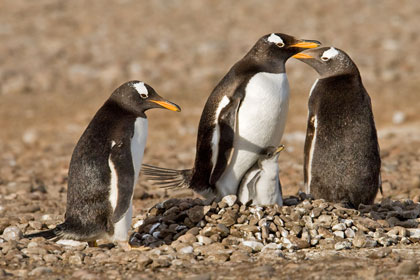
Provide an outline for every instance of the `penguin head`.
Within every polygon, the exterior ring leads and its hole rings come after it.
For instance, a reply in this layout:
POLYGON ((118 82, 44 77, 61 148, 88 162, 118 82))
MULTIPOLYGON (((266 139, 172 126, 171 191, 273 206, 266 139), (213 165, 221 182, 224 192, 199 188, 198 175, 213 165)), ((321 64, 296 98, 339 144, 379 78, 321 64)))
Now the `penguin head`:
POLYGON ((263 168, 267 165, 270 164, 276 164, 277 166, 278 159, 281 151, 284 150, 284 145, 277 146, 279 147, 270 146, 266 148, 261 152, 260 157, 258 161, 260 167, 263 168))
POLYGON ((262 64, 275 66, 273 68, 279 67, 284 68, 284 64, 288 58, 306 49, 318 47, 321 43, 317 41, 313 40, 309 40, 297 39, 294 37, 286 34, 278 33, 272 33, 261 37, 253 47, 248 54, 248 56, 251 56, 262 64))
POLYGON ((343 51, 337 48, 331 47, 324 47, 311 50, 307 50, 301 53, 296 54, 293 57, 298 59, 314 68, 319 74, 323 78, 347 74, 359 73, 356 65, 347 54, 343 51))
POLYGON ((164 99, 156 93, 154 89, 146 83, 138 81, 130 81, 123 84, 112 93, 110 100, 115 102, 123 109, 137 116, 145 116, 144 112, 149 109, 156 108, 164 108, 173 111, 181 112, 181 108, 177 105, 169 101, 164 99))

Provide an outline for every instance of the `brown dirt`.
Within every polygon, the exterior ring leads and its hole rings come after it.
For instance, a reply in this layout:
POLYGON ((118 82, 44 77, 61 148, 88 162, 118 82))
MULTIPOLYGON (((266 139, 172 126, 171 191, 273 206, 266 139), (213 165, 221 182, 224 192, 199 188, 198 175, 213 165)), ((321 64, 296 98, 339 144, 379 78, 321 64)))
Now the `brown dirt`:
MULTIPOLYGON (((149 112, 149 135, 144 162, 170 168, 191 167, 195 153, 195 140, 199 117, 207 96, 233 63, 240 59, 259 37, 270 32, 282 32, 309 39, 318 39, 326 45, 332 45, 346 50, 358 65, 365 85, 371 96, 379 137, 383 166, 384 196, 394 199, 408 198, 418 202, 420 195, 420 130, 418 93, 420 89, 420 32, 420 4, 416 1, 304 1, 240 1, 132 1, 128 0, 110 1, 41 1, 7 0, 2 2, 0 13, 0 51, 2 55, 0 74, 0 205, 16 211, 0 212, 12 224, 28 213, 64 215, 66 192, 67 170, 73 147, 95 112, 117 86, 130 79, 145 80, 163 96, 179 104, 183 110, 180 114, 156 110, 149 112), (46 193, 30 194, 30 188, 45 188, 46 193), (403 115, 401 123, 395 120, 403 115)), ((402 276, 397 267, 407 259, 420 262, 417 245, 393 247, 392 253, 375 257, 374 250, 348 250, 344 252, 315 252, 300 258, 298 254, 280 260, 251 261, 233 266, 197 264, 186 267, 129 272, 151 278, 183 278, 199 274, 201 279, 269 278, 306 278, 317 279, 334 278, 385 279, 416 276, 402 276)), ((290 60, 287 65, 291 94, 290 114, 283 143, 287 148, 280 158, 281 177, 285 195, 295 194, 302 186, 303 143, 307 112, 307 94, 317 74, 302 63, 290 60)), ((170 196, 180 197, 193 196, 191 191, 169 192, 155 188, 140 178, 134 201, 135 214, 142 213, 153 204, 170 196)), ((62 270, 64 279, 72 275, 71 266, 62 270)), ((81 268, 89 271, 88 265, 81 268)), ((107 275, 105 266, 102 275, 107 275)))

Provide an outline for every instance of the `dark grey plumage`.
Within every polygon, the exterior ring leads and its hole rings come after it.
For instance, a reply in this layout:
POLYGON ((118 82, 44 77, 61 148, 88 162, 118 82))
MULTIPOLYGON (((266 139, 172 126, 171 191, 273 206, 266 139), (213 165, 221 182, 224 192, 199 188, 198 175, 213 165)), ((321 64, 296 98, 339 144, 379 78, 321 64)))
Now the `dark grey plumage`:
MULTIPOLYGON (((144 111, 154 108, 165 108, 175 111, 180 111, 178 106, 162 98, 148 85, 138 81, 130 81, 117 88, 95 115, 79 140, 73 152, 69 168, 68 179, 67 205, 64 223, 51 230, 27 235, 26 238, 40 237, 61 239, 61 238, 92 242, 102 238, 113 239, 115 225, 124 218, 131 225, 131 201, 142 158, 147 135, 147 118, 144 111), (133 154, 135 150, 138 154, 133 154)), ((121 234, 123 239, 128 225, 124 224, 120 228, 124 227, 121 234)))
POLYGON ((307 192, 311 193, 315 198, 321 198, 335 202, 341 202, 350 207, 358 208, 359 204, 372 204, 381 185, 380 172, 381 163, 376 130, 372 110, 370 97, 364 87, 357 67, 348 55, 342 50, 329 47, 309 50, 294 56, 312 67, 320 74, 320 78, 314 84, 311 91, 308 104, 309 110, 306 137, 304 151, 304 179, 307 192))

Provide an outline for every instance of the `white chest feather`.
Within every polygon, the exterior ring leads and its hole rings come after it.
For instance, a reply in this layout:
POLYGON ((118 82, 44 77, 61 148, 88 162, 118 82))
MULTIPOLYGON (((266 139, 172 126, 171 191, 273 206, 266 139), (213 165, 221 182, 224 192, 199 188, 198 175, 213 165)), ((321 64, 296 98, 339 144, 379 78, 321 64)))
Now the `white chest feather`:
POLYGON ((133 137, 131 141, 131 152, 134 170, 134 176, 135 178, 134 185, 136 184, 139 174, 141 166, 147 139, 148 129, 148 120, 145 118, 140 118, 140 117, 136 119, 134 126, 134 133, 133 137))
POLYGON ((313 121, 314 128, 313 137, 310 145, 308 163, 307 170, 308 178, 306 188, 306 192, 309 193, 310 193, 311 188, 312 174, 312 163, 315 149, 317 134, 317 127, 318 123, 317 122, 317 118, 315 114, 313 121))
POLYGON ((228 194, 236 194, 239 182, 245 173, 256 161, 261 150, 266 147, 279 145, 285 127, 288 110, 289 98, 289 84, 285 73, 275 74, 262 72, 257 74, 251 78, 246 88, 246 94, 240 106, 237 117, 237 131, 234 141, 234 151, 231 162, 217 184, 218 191, 222 196, 228 194))
POLYGON ((278 145, 284 130, 288 110, 289 98, 289 84, 285 73, 275 74, 262 72, 256 75, 250 80, 246 88, 246 93, 239 110, 238 115, 238 129, 239 135, 254 144, 264 148, 268 145, 278 145))
MULTIPOLYGON (((133 188, 135 187, 139 174, 144 153, 147 137, 148 127, 148 123, 147 119, 143 118, 137 118, 134 125, 134 132, 133 136, 131 140, 130 147, 134 172, 134 183, 133 188)), ((130 205, 128 206, 127 211, 124 215, 114 226, 114 235, 109 239, 123 241, 128 238, 128 230, 130 229, 132 216, 132 201, 130 201, 130 205)), ((109 156, 108 162, 111 172, 110 201, 112 207, 115 212, 117 206, 118 196, 118 175, 115 166, 110 157, 109 156)), ((115 141, 112 141, 111 146, 112 147, 116 144, 115 141)))

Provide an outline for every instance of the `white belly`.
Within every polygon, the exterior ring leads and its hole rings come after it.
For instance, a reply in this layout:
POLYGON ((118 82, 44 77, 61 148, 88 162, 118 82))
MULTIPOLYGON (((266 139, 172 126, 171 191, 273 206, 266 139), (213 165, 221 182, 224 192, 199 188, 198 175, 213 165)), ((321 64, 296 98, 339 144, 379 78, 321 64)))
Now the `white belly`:
POLYGON ((289 95, 289 87, 287 77, 285 73, 276 74, 268 73, 260 73, 251 78, 246 88, 246 94, 239 109, 237 119, 237 130, 234 141, 234 150, 232 159, 216 185, 218 192, 218 196, 222 197, 229 194, 236 194, 240 180, 245 173, 256 161, 261 150, 268 146, 278 146, 284 131, 288 111, 289 95))
MULTIPOLYGON (((137 118, 134 125, 134 132, 133 136, 131 140, 130 146, 134 171, 134 175, 133 194, 134 192, 134 188, 137 182, 141 166, 144 153, 147 137, 148 127, 148 123, 147 119, 143 118, 137 118)), ((132 214, 132 197, 130 203, 127 209, 127 211, 124 215, 118 222, 114 224, 114 235, 110 239, 114 241, 126 241, 128 238, 128 232, 131 226, 132 214)), ((118 179, 116 171, 113 162, 109 158, 109 163, 111 171, 111 182, 110 201, 114 211, 115 211, 116 206, 118 198, 118 191, 117 187, 118 179)))
POLYGON ((134 170, 134 177, 135 175, 134 186, 135 186, 138 178, 142 162, 147 139, 148 129, 148 120, 145 118, 140 118, 140 117, 136 119, 134 126, 134 133, 133 137, 131 141, 131 152, 134 170))

